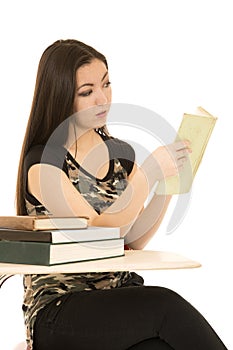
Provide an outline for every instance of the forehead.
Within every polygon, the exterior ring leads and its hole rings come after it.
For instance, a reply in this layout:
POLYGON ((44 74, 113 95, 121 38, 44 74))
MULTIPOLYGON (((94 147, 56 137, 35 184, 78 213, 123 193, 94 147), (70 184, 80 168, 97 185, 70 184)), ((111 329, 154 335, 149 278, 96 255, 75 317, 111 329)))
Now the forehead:
POLYGON ((78 81, 79 85, 83 83, 89 82, 89 83, 101 80, 106 72, 107 70, 105 63, 98 59, 94 59, 88 64, 86 64, 82 66, 77 70, 76 75, 77 83, 78 81))

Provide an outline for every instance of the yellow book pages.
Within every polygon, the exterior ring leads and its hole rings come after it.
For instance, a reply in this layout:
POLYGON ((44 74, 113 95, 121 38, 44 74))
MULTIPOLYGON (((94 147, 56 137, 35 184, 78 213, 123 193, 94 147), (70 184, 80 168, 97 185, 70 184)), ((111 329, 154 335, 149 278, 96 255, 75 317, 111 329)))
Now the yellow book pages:
POLYGON ((190 161, 187 162, 182 170, 178 176, 171 177, 166 179, 167 180, 160 181, 156 189, 156 194, 177 194, 186 193, 190 191, 192 184, 194 178, 196 174, 204 154, 205 150, 214 127, 216 122, 217 118, 213 116, 201 107, 198 107, 197 112, 193 114, 184 113, 182 121, 180 126, 178 132, 176 140, 189 140, 191 143, 192 152, 189 157, 190 161))

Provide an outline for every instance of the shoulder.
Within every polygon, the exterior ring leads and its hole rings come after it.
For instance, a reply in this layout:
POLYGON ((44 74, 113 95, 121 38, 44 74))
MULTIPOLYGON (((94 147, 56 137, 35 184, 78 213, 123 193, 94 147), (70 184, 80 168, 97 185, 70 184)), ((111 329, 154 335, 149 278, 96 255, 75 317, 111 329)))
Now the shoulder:
POLYGON ((119 152, 122 152, 122 155, 126 155, 128 154, 132 156, 135 156, 135 153, 133 147, 128 143, 127 142, 117 138, 111 137, 108 141, 112 146, 113 148, 119 152))
POLYGON ((27 154, 24 161, 24 169, 27 173, 30 168, 31 167, 36 164, 47 164, 52 165, 64 170, 64 162, 67 151, 62 147, 56 147, 40 145, 35 145, 37 146, 33 146, 27 154))

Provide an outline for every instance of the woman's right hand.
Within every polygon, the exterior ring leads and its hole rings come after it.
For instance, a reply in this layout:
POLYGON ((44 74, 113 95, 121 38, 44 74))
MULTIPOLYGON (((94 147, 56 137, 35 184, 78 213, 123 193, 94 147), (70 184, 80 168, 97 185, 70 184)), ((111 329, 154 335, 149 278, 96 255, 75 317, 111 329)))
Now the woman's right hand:
POLYGON ((185 162, 189 159, 189 155, 192 151, 190 147, 190 141, 178 141, 171 144, 163 146, 158 147, 152 154, 156 162, 158 169, 158 175, 157 180, 161 180, 165 178, 177 175, 183 167, 185 162))

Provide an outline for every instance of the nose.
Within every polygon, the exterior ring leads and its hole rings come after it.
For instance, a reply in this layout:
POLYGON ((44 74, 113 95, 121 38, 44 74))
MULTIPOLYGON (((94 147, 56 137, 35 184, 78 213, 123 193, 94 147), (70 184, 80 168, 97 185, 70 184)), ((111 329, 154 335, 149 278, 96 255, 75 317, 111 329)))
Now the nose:
POLYGON ((96 105, 103 105, 108 103, 109 101, 108 102, 108 97, 106 93, 101 89, 100 88, 97 92, 96 99, 96 105))

